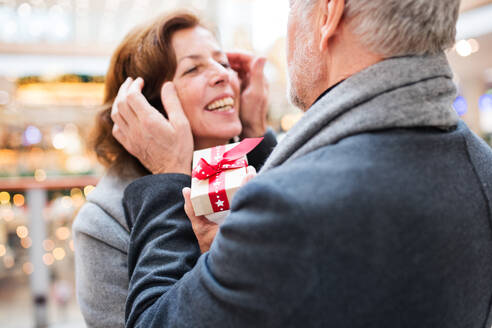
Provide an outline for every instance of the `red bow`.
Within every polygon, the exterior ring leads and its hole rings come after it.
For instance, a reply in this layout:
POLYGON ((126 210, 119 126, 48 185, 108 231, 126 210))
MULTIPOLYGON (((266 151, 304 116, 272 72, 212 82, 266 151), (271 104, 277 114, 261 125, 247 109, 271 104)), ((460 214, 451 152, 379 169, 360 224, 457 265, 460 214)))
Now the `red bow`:
POLYGON ((245 167, 247 166, 247 162, 241 158, 254 149, 263 139, 263 138, 248 138, 243 140, 236 146, 223 154, 222 159, 218 160, 216 164, 209 164, 205 159, 201 158, 192 173, 192 177, 201 180, 207 179, 224 171, 245 167))

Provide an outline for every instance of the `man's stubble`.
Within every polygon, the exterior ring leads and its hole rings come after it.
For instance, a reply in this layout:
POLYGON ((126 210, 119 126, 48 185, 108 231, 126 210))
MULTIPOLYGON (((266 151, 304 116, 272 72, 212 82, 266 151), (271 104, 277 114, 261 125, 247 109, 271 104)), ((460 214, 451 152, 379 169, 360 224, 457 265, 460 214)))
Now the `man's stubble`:
POLYGON ((308 110, 311 101, 310 100, 314 84, 321 80, 322 72, 322 67, 313 37, 313 33, 309 25, 304 21, 299 27, 295 34, 294 40, 288 41, 294 43, 294 49, 292 59, 288 64, 288 98, 293 105, 304 111, 308 110))

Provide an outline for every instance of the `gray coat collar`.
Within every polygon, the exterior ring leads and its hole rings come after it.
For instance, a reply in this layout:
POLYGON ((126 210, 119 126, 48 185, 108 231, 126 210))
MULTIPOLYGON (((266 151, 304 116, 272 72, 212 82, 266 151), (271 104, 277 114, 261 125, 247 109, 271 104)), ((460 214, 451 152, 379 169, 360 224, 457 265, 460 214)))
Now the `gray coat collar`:
POLYGON ((124 191, 127 185, 132 182, 133 178, 124 179, 119 177, 110 169, 99 181, 97 187, 87 196, 87 201, 93 203, 98 206, 119 223, 125 230, 129 231, 125 216, 122 200, 124 191))
POLYGON ((335 143, 348 136, 360 133, 390 128, 435 127, 446 130, 456 127, 459 119, 452 106, 456 93, 451 70, 444 54, 433 56, 412 56, 391 58, 378 63, 348 78, 312 106, 276 147, 263 167, 262 172, 304 155, 321 147, 335 143))

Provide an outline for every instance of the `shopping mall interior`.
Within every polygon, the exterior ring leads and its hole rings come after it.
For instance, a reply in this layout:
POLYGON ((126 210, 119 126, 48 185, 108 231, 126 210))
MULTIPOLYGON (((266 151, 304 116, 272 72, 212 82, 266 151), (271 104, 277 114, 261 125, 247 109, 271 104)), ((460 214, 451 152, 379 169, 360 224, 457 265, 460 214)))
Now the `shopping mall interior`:
MULTIPOLYGON (((303 115, 288 103, 286 95, 285 35, 289 1, 282 0, 0 0, 0 327, 84 327, 84 322, 77 305, 74 290, 74 249, 71 228, 74 217, 104 172, 89 146, 91 130, 103 98, 105 76, 112 52, 128 31, 134 26, 149 19, 158 13, 178 8, 190 9, 201 14, 220 31, 219 37, 224 49, 243 49, 266 57, 268 61, 265 70, 270 86, 269 123, 280 137, 303 115)), ((492 145, 492 0, 462 0, 456 44, 447 54, 453 68, 458 92, 454 107, 463 120, 479 135, 492 145)))

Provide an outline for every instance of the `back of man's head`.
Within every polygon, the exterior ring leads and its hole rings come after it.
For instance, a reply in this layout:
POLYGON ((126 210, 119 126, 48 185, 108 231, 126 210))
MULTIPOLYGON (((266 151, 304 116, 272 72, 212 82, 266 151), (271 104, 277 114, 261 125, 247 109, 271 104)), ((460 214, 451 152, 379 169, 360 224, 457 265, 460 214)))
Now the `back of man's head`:
MULTIPOLYGON (((460 0, 345 0, 345 6, 344 19, 354 33, 360 36, 360 41, 373 52, 385 57, 389 57, 414 54, 418 55, 439 53, 454 44, 456 32, 456 23, 459 12, 460 0)), ((327 0, 293 0, 301 3, 307 13, 311 11, 319 1, 327 0)))

